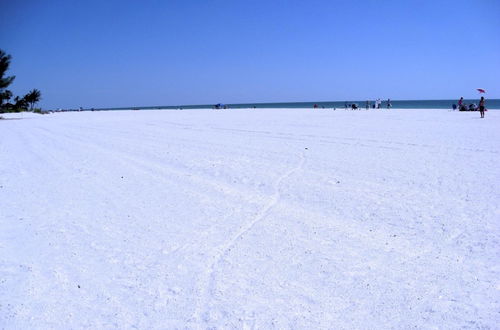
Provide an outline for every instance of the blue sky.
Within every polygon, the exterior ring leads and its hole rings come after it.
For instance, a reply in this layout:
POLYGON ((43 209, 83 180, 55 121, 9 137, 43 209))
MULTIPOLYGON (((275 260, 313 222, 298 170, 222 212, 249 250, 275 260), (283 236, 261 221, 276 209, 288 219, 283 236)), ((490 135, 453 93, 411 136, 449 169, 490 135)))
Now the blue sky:
POLYGON ((0 16, 0 48, 14 57, 9 73, 17 76, 10 89, 17 95, 36 87, 42 91, 44 108, 106 107, 160 105, 300 101, 360 100, 380 98, 405 99, 441 99, 478 96, 474 88, 486 88, 488 98, 500 98, 500 0, 455 1, 237 1, 206 0, 202 1, 26 1, 3 1, 0 16))

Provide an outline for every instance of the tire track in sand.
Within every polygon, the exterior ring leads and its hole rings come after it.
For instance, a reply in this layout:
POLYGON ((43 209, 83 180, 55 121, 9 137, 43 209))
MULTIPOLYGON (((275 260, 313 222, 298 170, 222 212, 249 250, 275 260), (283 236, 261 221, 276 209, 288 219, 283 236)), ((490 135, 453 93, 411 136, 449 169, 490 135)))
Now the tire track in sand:
POLYGON ((209 292, 210 288, 214 286, 215 280, 215 276, 214 274, 219 265, 226 257, 239 240, 257 224, 266 218, 270 212, 279 202, 281 198, 281 187, 282 183, 296 172, 302 169, 306 160, 304 151, 300 158, 299 164, 286 172, 277 179, 273 184, 274 192, 268 204, 250 221, 242 226, 238 232, 237 232, 223 244, 217 248, 212 258, 212 262, 207 266, 201 276, 198 287, 199 287, 196 299, 196 307, 190 321, 200 325, 207 321, 208 321, 204 315, 207 311, 207 306, 210 300, 209 292))

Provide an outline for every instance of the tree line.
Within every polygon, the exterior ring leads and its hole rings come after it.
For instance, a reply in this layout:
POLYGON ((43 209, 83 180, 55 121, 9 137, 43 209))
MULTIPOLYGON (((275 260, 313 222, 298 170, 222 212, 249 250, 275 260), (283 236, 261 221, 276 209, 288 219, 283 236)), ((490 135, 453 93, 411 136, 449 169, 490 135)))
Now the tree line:
POLYGON ((0 48, 0 113, 5 112, 37 111, 41 110, 33 108, 41 99, 41 92, 37 89, 32 90, 22 97, 18 96, 13 97, 13 93, 6 88, 10 86, 16 77, 14 76, 6 76, 6 72, 10 66, 11 56, 7 54, 2 50, 0 48))

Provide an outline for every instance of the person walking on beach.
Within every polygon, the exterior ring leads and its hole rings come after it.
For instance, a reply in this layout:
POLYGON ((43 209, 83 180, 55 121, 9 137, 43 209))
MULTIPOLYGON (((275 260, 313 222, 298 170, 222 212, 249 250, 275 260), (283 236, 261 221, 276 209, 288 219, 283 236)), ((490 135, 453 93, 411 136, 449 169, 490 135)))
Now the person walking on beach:
POLYGON ((458 107, 459 111, 462 111, 463 103, 463 97, 461 97, 458 101, 458 107))
POLYGON ((391 101, 389 98, 387 101, 387 109, 390 110, 391 106, 391 101))
POLYGON ((482 118, 484 118, 485 106, 485 102, 484 97, 481 97, 479 104, 479 109, 481 117, 482 118))

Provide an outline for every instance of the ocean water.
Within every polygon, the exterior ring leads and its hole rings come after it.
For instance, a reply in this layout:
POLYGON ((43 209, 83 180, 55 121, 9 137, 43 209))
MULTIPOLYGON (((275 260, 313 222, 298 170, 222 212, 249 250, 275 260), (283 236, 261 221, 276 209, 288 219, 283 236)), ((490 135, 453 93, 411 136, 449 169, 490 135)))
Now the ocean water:
MULTIPOLYGON (((362 108, 366 108, 366 100, 362 101, 356 100, 347 100, 345 101, 329 101, 307 102, 291 102, 269 103, 252 103, 230 104, 224 104, 231 109, 256 108, 313 108, 314 104, 317 104, 319 108, 344 108, 346 103, 349 105, 354 103, 362 108)), ((403 109, 451 109, 453 104, 457 104, 458 100, 391 100, 392 108, 403 109)), ((102 108, 97 110, 115 110, 138 109, 144 110, 151 109, 200 109, 213 108, 215 104, 204 104, 200 105, 180 105, 158 106, 141 106, 114 108, 102 108)), ((500 99, 486 99, 486 108, 492 110, 500 110, 500 99)), ((478 105, 480 99, 467 99, 463 102, 468 105, 473 103, 478 105)), ((383 100, 381 107, 387 109, 387 100, 383 100)), ((370 109, 373 105, 375 100, 370 100, 370 109)))

